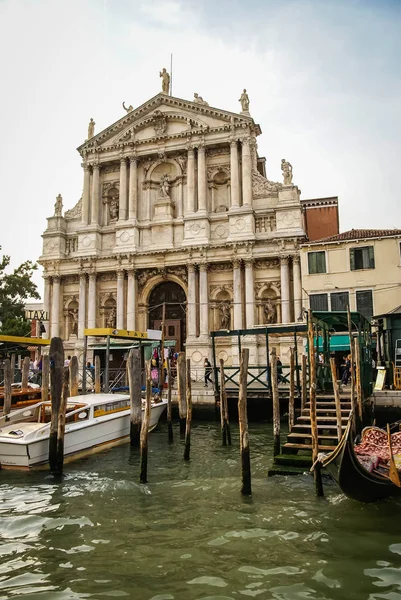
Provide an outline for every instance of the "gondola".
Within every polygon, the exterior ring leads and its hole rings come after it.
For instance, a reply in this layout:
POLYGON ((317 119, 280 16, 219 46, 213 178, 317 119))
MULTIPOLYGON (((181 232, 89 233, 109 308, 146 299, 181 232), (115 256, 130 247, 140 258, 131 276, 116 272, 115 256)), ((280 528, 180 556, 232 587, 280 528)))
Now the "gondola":
POLYGON ((320 459, 322 465, 336 482, 342 491, 347 497, 360 502, 368 503, 393 496, 401 494, 401 488, 394 484, 386 475, 375 472, 369 472, 359 461, 354 451, 354 446, 352 432, 352 417, 350 417, 347 427, 338 445, 330 454, 322 456, 320 459))

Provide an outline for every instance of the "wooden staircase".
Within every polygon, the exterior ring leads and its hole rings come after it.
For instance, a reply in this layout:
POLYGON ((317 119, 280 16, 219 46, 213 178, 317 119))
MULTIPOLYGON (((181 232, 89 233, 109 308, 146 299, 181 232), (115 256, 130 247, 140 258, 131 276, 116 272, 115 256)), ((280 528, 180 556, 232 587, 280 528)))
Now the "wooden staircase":
MULTIPOLYGON (((272 469, 270 469, 268 475, 279 474, 287 474, 303 472, 305 468, 312 464, 312 443, 311 426, 309 413, 310 409, 310 405, 308 401, 305 408, 297 418, 291 430, 287 436, 287 440, 282 446, 280 454, 274 458, 274 464, 272 469)), ((330 398, 325 397, 320 399, 318 396, 316 404, 319 452, 330 452, 336 447, 338 442, 337 435, 337 423, 334 397, 330 398)), ((351 408, 350 398, 345 396, 341 401, 342 429, 345 430, 351 408)))

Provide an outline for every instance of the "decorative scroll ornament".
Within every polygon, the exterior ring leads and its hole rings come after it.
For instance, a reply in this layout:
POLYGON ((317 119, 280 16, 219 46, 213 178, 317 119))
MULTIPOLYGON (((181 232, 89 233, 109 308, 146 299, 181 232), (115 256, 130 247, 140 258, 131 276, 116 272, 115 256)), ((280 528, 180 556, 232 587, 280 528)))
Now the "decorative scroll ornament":
POLYGON ((264 177, 257 171, 254 170, 252 173, 252 182, 253 198, 263 198, 271 196, 276 196, 279 189, 280 189, 284 186, 277 182, 270 181, 264 177))
POLYGON ((69 220, 81 218, 82 208, 82 195, 81 197, 74 207, 72 209, 65 211, 64 215, 64 219, 69 220))

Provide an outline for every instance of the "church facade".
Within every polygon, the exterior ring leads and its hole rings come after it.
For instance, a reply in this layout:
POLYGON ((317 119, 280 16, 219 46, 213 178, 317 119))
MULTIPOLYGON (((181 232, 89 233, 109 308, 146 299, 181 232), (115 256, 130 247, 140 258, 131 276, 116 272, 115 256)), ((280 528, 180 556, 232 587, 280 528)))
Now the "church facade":
MULTIPOLYGON (((54 211, 43 234, 43 251, 40 261, 44 269, 44 308, 49 314, 50 335, 63 337, 66 348, 78 354, 82 348, 84 328, 105 327, 142 331, 160 327, 163 303, 166 311, 166 338, 176 341, 176 349, 185 350, 194 366, 201 366, 211 347, 209 332, 214 330, 251 328, 268 323, 297 321, 302 311, 302 293, 299 248, 305 237, 299 189, 292 182, 292 166, 282 160, 283 183, 273 182, 266 177, 264 159, 258 156, 257 139, 262 130, 249 114, 249 100, 245 90, 241 97, 241 112, 235 113, 211 107, 198 94, 192 102, 171 96, 163 78, 163 91, 136 109, 124 107, 127 114, 97 135, 91 119, 87 140, 77 149, 82 158, 83 192, 78 204, 63 213, 62 198, 58 195, 54 211)), ((216 355, 230 364, 238 364, 238 342, 226 337, 219 340, 216 355)), ((265 342, 255 335, 248 338, 253 364, 265 364, 265 342)))

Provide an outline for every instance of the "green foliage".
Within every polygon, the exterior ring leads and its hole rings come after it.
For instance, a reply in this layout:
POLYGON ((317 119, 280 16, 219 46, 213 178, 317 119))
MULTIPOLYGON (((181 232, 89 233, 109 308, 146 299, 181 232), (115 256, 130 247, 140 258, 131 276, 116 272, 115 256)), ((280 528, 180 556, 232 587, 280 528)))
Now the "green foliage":
POLYGON ((33 272, 39 267, 30 261, 26 261, 12 271, 7 272, 11 261, 10 256, 4 255, 0 260, 0 330, 2 334, 24 336, 30 334, 30 323, 24 317, 24 305, 29 298, 40 299, 36 285, 32 280, 33 272))

